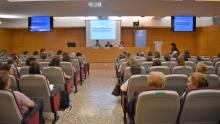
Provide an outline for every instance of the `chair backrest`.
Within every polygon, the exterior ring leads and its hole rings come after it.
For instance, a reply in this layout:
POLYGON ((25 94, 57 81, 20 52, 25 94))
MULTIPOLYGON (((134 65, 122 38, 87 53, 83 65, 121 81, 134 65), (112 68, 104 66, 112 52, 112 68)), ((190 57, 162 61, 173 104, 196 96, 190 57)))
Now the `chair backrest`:
POLYGON ((220 78, 220 67, 216 70, 218 70, 217 73, 217 74, 220 78))
MULTIPOLYGON (((126 67, 124 74, 124 80, 122 81, 127 81, 132 75, 131 71, 131 67, 126 67)), ((143 67, 141 67, 141 74, 147 74, 145 72, 145 68, 143 67)))
POLYGON ((39 62, 40 70, 42 71, 44 67, 48 67, 49 66, 49 62, 39 62))
POLYGON ((214 64, 219 61, 220 61, 220 59, 218 58, 214 58, 213 60, 213 64, 214 64))
POLYGON ((18 79, 20 75, 17 67, 11 67, 12 71, 13 69, 13 75, 16 76, 14 77, 18 79))
POLYGON ((191 62, 197 63, 197 59, 195 58, 188 58, 188 61, 193 61, 191 62))
POLYGON ((205 89, 201 90, 195 90, 191 91, 186 94, 184 102, 181 113, 180 114, 179 120, 180 124, 210 124, 214 123, 218 124, 219 119, 220 115, 220 90, 208 89, 205 89))
POLYGON ((20 76, 27 75, 29 74, 29 66, 22 66, 24 67, 20 67, 19 72, 20 76))
POLYGON ((23 119, 21 112, 21 110, 20 110, 16 101, 16 99, 14 95, 11 91, 8 91, 0 90, 0 100, 1 98, 0 107, 0 123, 6 124, 4 123, 11 124, 17 124, 21 123, 22 117, 23 119))
POLYGON ((180 96, 184 93, 187 87, 188 77, 186 75, 178 74, 174 74, 170 75, 166 75, 166 80, 165 87, 171 89, 175 90, 180 96))
POLYGON ((165 61, 167 62, 162 62, 162 66, 167 66, 170 70, 174 69, 172 68, 176 66, 176 62, 170 61, 165 61))
POLYGON ((170 74, 170 69, 166 66, 152 66, 151 68, 150 66, 149 72, 157 71, 161 72, 166 75, 170 74))
POLYGON ((196 70, 196 66, 195 62, 191 61, 185 61, 185 66, 193 67, 192 68, 194 72, 196 70))
POLYGON ((26 63, 25 62, 21 62, 20 65, 21 67, 26 66, 26 63))
POLYGON ((139 94, 137 101, 136 107, 135 124, 175 124, 180 108, 180 103, 179 96, 175 91, 159 90, 155 90, 151 91, 146 91, 139 94))
POLYGON ((125 63, 125 59, 120 59, 118 62, 118 66, 120 66, 124 61, 125 63))
POLYGON ((219 61, 215 63, 215 69, 217 70, 220 66, 220 61, 219 61))
POLYGON ((18 91, 19 89, 19 87, 15 77, 12 75, 10 75, 11 85, 10 89, 11 88, 13 90, 14 90, 18 91))
POLYGON ((72 63, 68 62, 61 62, 60 65, 65 73, 66 75, 70 76, 71 80, 72 80, 74 76, 73 67, 72 63))
POLYGON ((219 77, 217 75, 213 74, 207 74, 206 77, 207 80, 209 85, 209 88, 219 88, 219 77))
POLYGON ((46 67, 44 68, 43 69, 43 70, 42 74, 49 80, 50 84, 54 84, 60 88, 62 90, 60 91, 65 91, 65 83, 64 74, 61 67, 46 67))
POLYGON ((146 89, 147 88, 148 88, 147 82, 148 76, 148 75, 135 75, 131 76, 128 82, 128 93, 127 91, 128 101, 130 101, 130 100, 133 96, 135 92, 140 92, 146 89))
POLYGON ((216 74, 216 70, 215 70, 214 66, 207 66, 206 70, 206 74, 216 74))
POLYGON ((192 67, 186 66, 177 66, 173 68, 173 74, 184 74, 188 76, 192 75, 190 74, 194 72, 193 71, 192 67))
POLYGON ((153 62, 151 61, 149 62, 144 62, 140 65, 144 67, 147 73, 149 72, 149 68, 152 66, 153 62))
POLYGON ((79 60, 77 59, 72 59, 72 63, 76 70, 76 73, 79 74, 80 72, 80 67, 79 60))
POLYGON ((199 62, 198 61, 198 65, 200 63, 203 63, 208 66, 213 66, 213 63, 210 61, 201 61, 199 62))
POLYGON ((123 62, 119 67, 118 71, 122 74, 124 74, 125 70, 127 66, 127 63, 125 62, 123 62))
POLYGON ((210 61, 210 58, 208 57, 203 56, 202 58, 201 56, 201 61, 210 61))
POLYGON ((51 112, 50 94, 49 84, 48 83, 45 77, 46 76, 40 75, 25 75, 21 77, 19 82, 20 82, 19 84, 21 91, 29 97, 32 97, 42 99, 44 103, 44 111, 47 112, 51 112))

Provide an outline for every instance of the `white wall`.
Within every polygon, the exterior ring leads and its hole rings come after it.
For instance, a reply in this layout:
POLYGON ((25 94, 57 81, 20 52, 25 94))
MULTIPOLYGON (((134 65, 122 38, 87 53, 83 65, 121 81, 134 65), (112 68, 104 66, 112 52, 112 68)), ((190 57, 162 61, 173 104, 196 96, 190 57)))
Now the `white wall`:
MULTIPOLYGON (((140 26, 151 27, 170 27, 171 25, 171 17, 166 17, 158 19, 151 17, 119 17, 114 19, 119 20, 121 20, 121 26, 124 27, 128 27, 132 26, 134 21, 139 21, 140 25, 140 26)), ((89 18, 91 17, 54 17, 54 27, 86 27, 85 20, 89 20, 95 17, 89 18)), ((24 28, 28 27, 28 23, 27 19, 0 19, 2 22, 2 24, 0 24, 0 27, 15 28, 24 28)), ((213 17, 197 17, 197 27, 201 27, 213 25, 213 17)))

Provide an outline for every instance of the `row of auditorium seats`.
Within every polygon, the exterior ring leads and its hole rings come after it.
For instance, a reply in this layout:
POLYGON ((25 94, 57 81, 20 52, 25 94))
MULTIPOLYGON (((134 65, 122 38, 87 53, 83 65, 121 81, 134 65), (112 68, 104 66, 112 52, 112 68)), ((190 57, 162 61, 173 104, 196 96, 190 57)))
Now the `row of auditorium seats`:
MULTIPOLYGON (((220 110, 220 91, 218 88, 217 90, 213 89, 197 89, 190 91, 186 93, 183 99, 180 99, 178 94, 175 91, 163 89, 161 90, 152 90, 144 91, 140 93, 137 100, 136 107, 135 124, 219 124, 220 110)), ((129 119, 126 119, 126 123, 129 124, 129 119)))
MULTIPOLYGON (((72 62, 60 62, 61 67, 49 66, 49 62, 39 62, 40 68, 42 75, 38 74, 29 74, 29 67, 23 62, 20 63, 21 67, 16 67, 12 66, 13 71, 13 75, 10 75, 11 85, 11 89, 19 91, 23 93, 32 99, 36 99, 40 101, 36 106, 39 110, 39 106, 43 106, 43 110, 40 112, 51 112, 54 114, 54 118, 53 123, 57 121, 59 117, 57 113, 61 109, 62 99, 62 92, 65 91, 68 98, 72 91, 72 87, 75 86, 75 94, 77 91, 77 86, 79 82, 81 86, 89 73, 89 64, 85 62, 82 66, 77 59, 72 59, 72 62), (77 72, 75 74, 73 71, 73 66, 77 72), (71 78, 70 79, 65 77, 64 74, 71 78)), ((30 124, 39 124, 40 119, 37 121, 38 116, 43 115, 36 110, 37 115, 33 114, 29 117, 26 117, 19 112, 21 108, 18 107, 17 101, 12 92, 8 91, 1 91, 0 95, 1 101, 0 106, 0 110, 4 110, 9 115, 5 116, 0 113, 0 123, 16 123, 20 122, 30 124), (3 109, 8 108, 13 105, 13 109, 3 109), (7 105, 4 103, 8 103, 7 105), (14 116, 7 116, 12 115, 14 116)))
POLYGON ((143 93, 139 94, 136 106, 135 124, 143 124, 150 123, 148 124, 158 123, 163 124, 167 123, 172 124, 202 124, 200 123, 209 124, 218 124, 220 119, 220 103, 219 105, 220 99, 220 62, 219 58, 203 57, 201 62, 200 60, 199 63, 195 57, 189 58, 188 57, 188 61, 185 61, 185 66, 177 66, 175 57, 170 60, 172 61, 166 61, 161 58, 162 66, 152 66, 153 62, 151 61, 146 61, 137 57, 135 57, 142 69, 141 74, 132 76, 131 71, 131 67, 127 67, 127 62, 123 59, 116 62, 116 75, 119 80, 120 85, 128 80, 128 87, 127 92, 121 91, 121 103, 124 114, 124 123, 129 124, 129 120, 126 111, 128 103, 134 95, 136 93, 141 92, 143 93), (196 71, 196 66, 201 63, 207 64, 206 73, 206 78, 209 85, 208 89, 196 89, 192 91, 186 91, 189 76, 196 71), (159 90, 161 91, 155 90, 146 91, 146 89, 149 90, 147 85, 148 73, 152 72, 157 71, 164 73, 166 77, 165 89, 159 90))

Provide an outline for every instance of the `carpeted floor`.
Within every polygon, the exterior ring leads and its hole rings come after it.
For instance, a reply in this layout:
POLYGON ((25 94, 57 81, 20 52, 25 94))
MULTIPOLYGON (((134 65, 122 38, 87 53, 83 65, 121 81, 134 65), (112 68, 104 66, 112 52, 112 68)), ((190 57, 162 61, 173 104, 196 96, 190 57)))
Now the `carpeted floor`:
MULTIPOLYGON (((123 114, 122 109, 120 103, 120 98, 117 98, 111 95, 112 90, 114 87, 116 83, 116 79, 115 75, 114 64, 112 63, 93 63, 92 65, 91 63, 91 68, 89 77, 85 80, 82 86, 79 86, 78 93, 76 94, 72 93, 70 96, 71 100, 71 104, 73 107, 71 111, 66 110, 64 111, 60 111, 59 114, 60 117, 56 124, 123 124, 123 114)), ((44 115, 46 120, 46 124, 51 124, 53 119, 53 115, 50 113, 45 113, 44 115)))

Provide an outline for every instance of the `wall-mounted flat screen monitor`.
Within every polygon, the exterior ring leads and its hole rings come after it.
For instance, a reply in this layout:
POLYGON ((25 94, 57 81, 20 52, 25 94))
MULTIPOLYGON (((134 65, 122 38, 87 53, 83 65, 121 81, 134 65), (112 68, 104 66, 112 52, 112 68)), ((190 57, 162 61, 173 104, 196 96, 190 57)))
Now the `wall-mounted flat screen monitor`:
POLYGON ((171 19, 171 27, 172 31, 177 32, 191 32, 196 31, 196 17, 194 16, 172 16, 171 19))
POLYGON ((28 25, 29 31, 34 32, 51 32, 53 29, 53 17, 51 16, 36 16, 32 17, 29 17, 28 20, 28 25))

